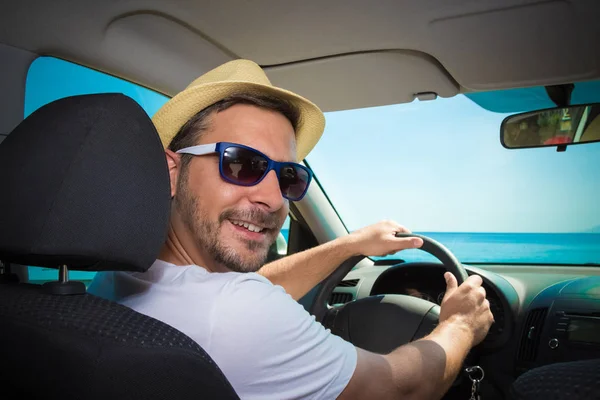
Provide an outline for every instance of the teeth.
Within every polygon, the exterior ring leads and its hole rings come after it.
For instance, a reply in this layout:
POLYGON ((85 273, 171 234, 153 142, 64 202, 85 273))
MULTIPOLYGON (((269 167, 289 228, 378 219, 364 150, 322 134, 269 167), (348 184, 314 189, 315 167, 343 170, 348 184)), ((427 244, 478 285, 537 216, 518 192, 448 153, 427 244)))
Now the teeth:
POLYGON ((230 221, 235 225, 242 226, 250 231, 255 232, 261 232, 263 229, 257 226, 246 222, 238 221, 230 221))
POLYGON ((261 230, 262 229, 254 225, 250 224, 249 223, 247 228, 251 231, 256 232, 260 232, 261 230))

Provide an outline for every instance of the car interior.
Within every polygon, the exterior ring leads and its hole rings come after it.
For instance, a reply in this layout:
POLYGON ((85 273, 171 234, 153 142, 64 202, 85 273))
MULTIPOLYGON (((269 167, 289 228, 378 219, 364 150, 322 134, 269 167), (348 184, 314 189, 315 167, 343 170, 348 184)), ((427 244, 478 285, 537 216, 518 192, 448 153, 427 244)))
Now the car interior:
POLYGON ((384 257, 351 257, 299 301, 325 328, 358 346, 381 354, 427 335, 437 324, 445 290, 444 271, 452 271, 460 283, 473 273, 481 276, 495 321, 484 341, 472 349, 445 399, 468 399, 476 385, 481 399, 600 399, 600 102, 599 3, 595 0, 548 0, 306 1, 294 3, 272 0, 240 1, 134 0, 27 1, 0 3, 0 251, 0 383, 8 398, 238 398, 226 377, 200 346, 172 327, 120 305, 85 293, 96 270, 146 271, 155 260, 166 235, 169 206, 168 176, 162 146, 149 117, 198 76, 223 63, 240 57, 258 62, 273 84, 309 98, 324 111, 328 123, 322 140, 304 162, 316 175, 304 199, 290 204, 290 216, 268 257, 271 261, 333 240, 380 218, 396 220, 424 239, 424 247, 384 257))

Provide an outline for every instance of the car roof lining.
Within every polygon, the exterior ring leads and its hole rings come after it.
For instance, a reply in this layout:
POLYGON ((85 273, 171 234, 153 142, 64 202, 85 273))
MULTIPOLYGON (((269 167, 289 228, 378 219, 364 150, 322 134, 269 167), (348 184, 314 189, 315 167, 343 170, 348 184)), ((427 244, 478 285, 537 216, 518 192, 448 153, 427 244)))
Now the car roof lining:
POLYGON ((3 6, 0 15, 0 42, 39 54, 56 56, 112 74, 172 96, 186 86, 191 80, 219 64, 234 58, 249 58, 261 64, 276 84, 308 96, 325 111, 365 107, 412 101, 418 92, 433 92, 445 97, 464 92, 566 83, 600 78, 600 53, 591 48, 600 34, 600 25, 593 20, 600 3, 589 1, 490 0, 485 2, 434 0, 419 2, 387 0, 376 4, 358 0, 307 1, 296 4, 272 0, 203 2, 146 0, 97 2, 92 0, 50 2, 32 0, 3 6))

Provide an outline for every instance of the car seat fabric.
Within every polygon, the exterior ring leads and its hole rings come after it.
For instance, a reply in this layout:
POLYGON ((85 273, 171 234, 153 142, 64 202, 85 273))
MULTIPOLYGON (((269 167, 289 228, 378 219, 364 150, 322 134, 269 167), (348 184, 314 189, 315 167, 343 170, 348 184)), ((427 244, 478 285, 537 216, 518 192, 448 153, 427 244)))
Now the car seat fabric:
POLYGON ((600 399, 600 359, 558 363, 547 365, 532 369, 519 376, 510 389, 510 398, 514 400, 532 400, 536 399, 553 400, 563 400, 600 399))

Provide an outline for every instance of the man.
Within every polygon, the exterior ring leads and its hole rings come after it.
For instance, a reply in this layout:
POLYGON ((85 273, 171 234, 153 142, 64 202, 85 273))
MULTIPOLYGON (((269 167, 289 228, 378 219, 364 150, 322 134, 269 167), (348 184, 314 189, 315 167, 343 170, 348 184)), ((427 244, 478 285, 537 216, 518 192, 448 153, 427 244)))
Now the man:
POLYGON ((382 255, 423 244, 420 240, 395 238, 395 231, 408 231, 393 221, 381 222, 307 251, 290 256, 260 268, 288 213, 289 202, 303 198, 310 181, 310 172, 294 161, 303 159, 317 142, 324 130, 324 116, 315 105, 295 94, 272 86, 260 68, 250 61, 238 60, 223 65, 200 77, 158 111, 153 119, 164 145, 171 179, 172 207, 168 238, 155 264, 145 273, 99 273, 90 288, 91 292, 112 299, 176 327, 198 342, 217 363, 241 398, 272 399, 303 398, 440 398, 453 382, 468 351, 485 337, 492 320, 480 277, 472 276, 459 288, 452 274, 446 274, 447 292, 442 306, 439 325, 432 334, 422 340, 401 347, 387 355, 378 355, 357 348, 326 330, 294 300, 300 298, 344 260, 353 255, 382 255))

